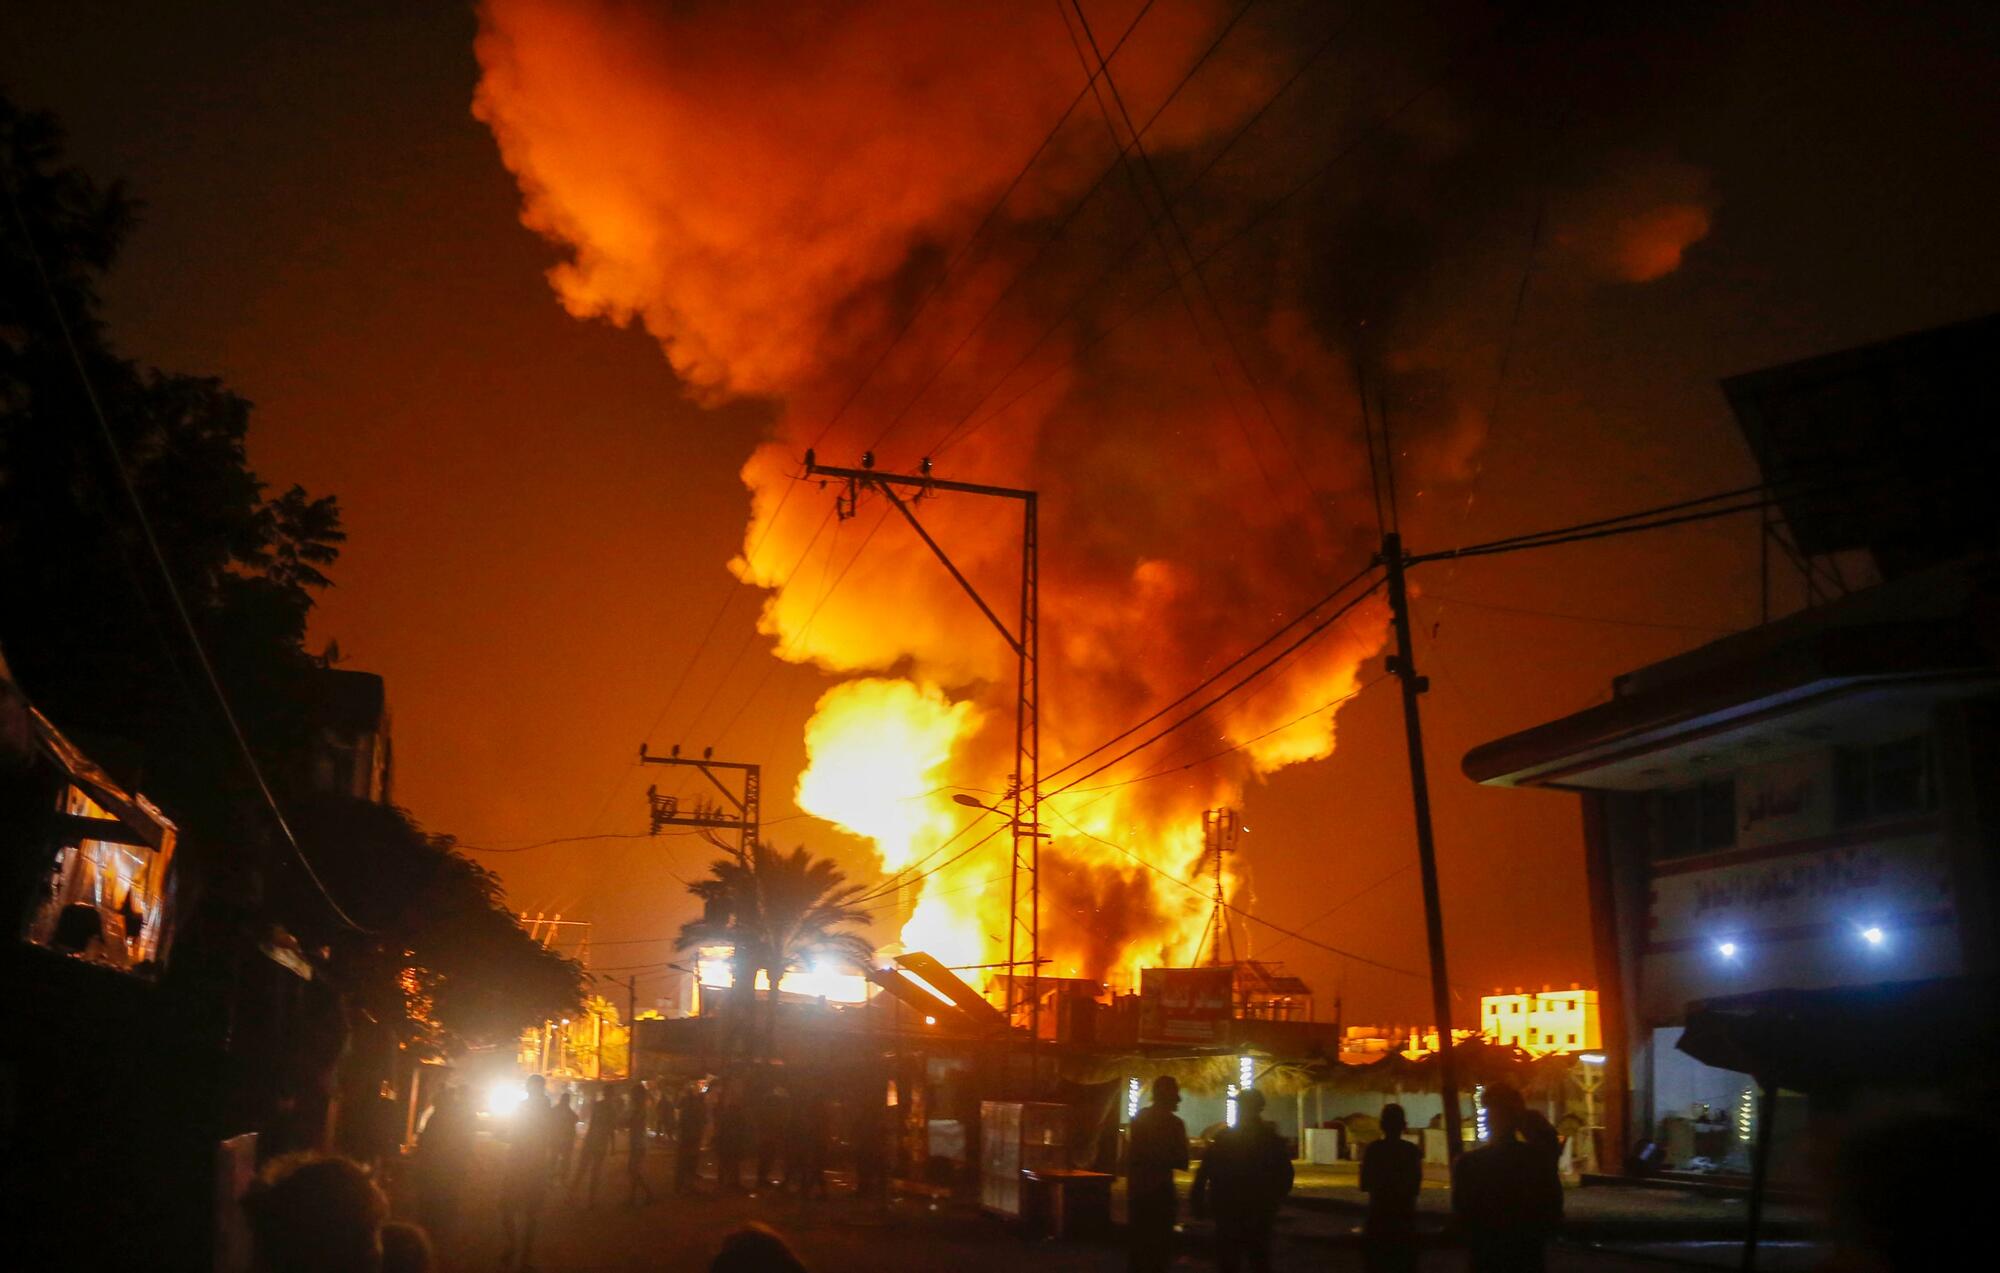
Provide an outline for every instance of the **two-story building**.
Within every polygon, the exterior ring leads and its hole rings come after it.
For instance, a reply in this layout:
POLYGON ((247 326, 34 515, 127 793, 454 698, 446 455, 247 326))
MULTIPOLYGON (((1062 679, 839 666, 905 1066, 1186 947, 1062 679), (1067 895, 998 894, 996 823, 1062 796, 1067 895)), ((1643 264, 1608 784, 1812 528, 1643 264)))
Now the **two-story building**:
POLYGON ((2000 535, 1992 497, 2000 323, 1986 320, 1740 378, 1724 386, 1765 472, 1800 560, 1860 554, 1877 582, 1617 678, 1610 701, 1480 746, 1465 756, 1464 771, 1478 783, 1575 791, 1581 800, 1605 1043, 1610 1161, 1651 1140, 1670 1166, 1744 1170, 1763 1122, 1777 1127, 1779 1164, 1802 1165, 1808 1096, 1827 1107, 1868 1088, 1914 1085, 1947 1099, 1975 1088, 1993 1050, 1993 868, 2000 835, 2000 535))
POLYGON ((1534 1055, 1595 1052, 1602 1044, 1597 991, 1574 985, 1565 990, 1545 987, 1539 992, 1498 992, 1481 998, 1480 1034, 1487 1042, 1519 1048, 1534 1055))

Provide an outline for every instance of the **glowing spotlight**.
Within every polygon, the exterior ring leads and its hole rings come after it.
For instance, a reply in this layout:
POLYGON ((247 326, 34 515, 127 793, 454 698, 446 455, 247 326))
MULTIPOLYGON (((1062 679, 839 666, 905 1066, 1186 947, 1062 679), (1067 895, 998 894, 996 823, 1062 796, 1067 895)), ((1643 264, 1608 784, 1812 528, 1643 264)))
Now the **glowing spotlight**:
POLYGON ((486 1104, 489 1113, 496 1116, 512 1115, 515 1109, 527 1101, 528 1095, 520 1079, 503 1079, 495 1082, 488 1088, 486 1104))
POLYGON ((1726 960, 1732 960, 1736 958, 1739 952, 1739 947, 1735 942, 1726 940, 1717 944, 1716 951, 1720 957, 1726 960))
POLYGON ((1870 925, 1860 931, 1861 938, 1872 947, 1880 947, 1886 941, 1886 934, 1880 926, 1870 925))
POLYGON ((937 1023, 937 1019, 933 1016, 925 1016, 925 1024, 928 1026, 935 1026, 937 1023))

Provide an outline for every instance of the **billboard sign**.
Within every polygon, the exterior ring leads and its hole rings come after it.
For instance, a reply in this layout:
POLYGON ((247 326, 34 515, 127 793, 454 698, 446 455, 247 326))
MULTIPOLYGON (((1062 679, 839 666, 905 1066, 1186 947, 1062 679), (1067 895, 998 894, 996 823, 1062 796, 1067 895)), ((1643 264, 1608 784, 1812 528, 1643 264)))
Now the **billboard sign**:
POLYGON ((1145 1043, 1223 1044, 1227 1041, 1227 1022, 1231 1019, 1235 972, 1231 966, 1189 968, 1142 968, 1139 1041, 1145 1043))

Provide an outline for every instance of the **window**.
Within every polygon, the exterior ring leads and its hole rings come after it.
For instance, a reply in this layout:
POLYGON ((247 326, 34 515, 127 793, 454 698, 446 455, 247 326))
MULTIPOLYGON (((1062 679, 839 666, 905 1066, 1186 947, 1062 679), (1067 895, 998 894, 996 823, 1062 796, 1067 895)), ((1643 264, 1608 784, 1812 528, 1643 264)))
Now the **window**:
POLYGON ((1655 858, 1672 858, 1730 848, 1736 843, 1734 779, 1720 779, 1659 793, 1655 858))
POLYGON ((1575 1045, 1578 1043, 1578 1036, 1574 1033, 1570 1033, 1567 1037, 1568 1044, 1575 1045))
POLYGON ((1878 744, 1836 748, 1834 760, 1835 811, 1837 823, 1844 825, 1920 812, 1934 807, 1934 794, 1929 767, 1928 749, 1921 735, 1878 744))
POLYGON ((1510 1005, 1510 1012, 1517 1014, 1521 1011, 1521 1005, 1517 1002, 1510 1005))

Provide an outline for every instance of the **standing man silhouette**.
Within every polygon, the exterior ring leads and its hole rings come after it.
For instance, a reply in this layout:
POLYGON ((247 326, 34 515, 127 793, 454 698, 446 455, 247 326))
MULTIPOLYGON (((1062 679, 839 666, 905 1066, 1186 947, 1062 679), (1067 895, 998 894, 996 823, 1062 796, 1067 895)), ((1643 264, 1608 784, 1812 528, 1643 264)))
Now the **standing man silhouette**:
POLYGON ((626 1113, 629 1142, 627 1166, 629 1186, 628 1205, 637 1206, 642 1192, 647 1203, 654 1201, 655 1196, 644 1176, 644 1167, 649 1144, 650 1110, 646 1092, 642 1082, 636 1081, 630 1086, 626 1113))
POLYGON ((500 1214, 504 1241, 501 1268, 531 1269, 536 1228, 551 1175, 554 1121, 543 1075, 531 1074, 524 1081, 525 1099, 508 1115, 506 1148, 500 1197, 500 1214))
POLYGON ((1163 1273, 1173 1261, 1173 1238, 1177 1207, 1174 1172, 1189 1166, 1189 1143, 1184 1123, 1174 1112, 1181 1100, 1179 1084, 1172 1076, 1159 1076, 1153 1083, 1151 1104, 1133 1118, 1130 1128, 1127 1166, 1129 1270, 1133 1273, 1163 1273))
POLYGON ((1461 1156, 1453 1171, 1453 1210, 1466 1240, 1471 1273, 1540 1273, 1545 1267, 1545 1243, 1560 1224, 1564 1206, 1559 1170, 1560 1140, 1545 1118, 1528 1110, 1518 1092, 1501 1084, 1487 1088, 1486 1104, 1489 1135, 1486 1144, 1461 1156))
POLYGON ((695 1193, 700 1153, 707 1126, 707 1113, 703 1090, 699 1081, 688 1085, 682 1092, 677 1108, 675 1192, 686 1196, 695 1193))
POLYGON ((1263 1094, 1252 1088, 1239 1095, 1237 1125, 1221 1132, 1204 1156, 1190 1197, 1196 1214, 1214 1218, 1217 1267, 1225 1273, 1234 1273, 1247 1265, 1255 1273, 1270 1271, 1272 1232, 1278 1210, 1294 1184, 1290 1149, 1271 1124, 1261 1118, 1266 1103, 1263 1094))
POLYGON ((1379 1117, 1383 1137, 1368 1145, 1361 1160, 1359 1187, 1370 1196, 1364 1231, 1366 1266, 1372 1273, 1411 1273, 1417 1266, 1415 1215, 1422 1178, 1422 1150, 1414 1143, 1401 1139, 1408 1122, 1401 1104, 1385 1104, 1379 1117))

